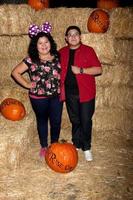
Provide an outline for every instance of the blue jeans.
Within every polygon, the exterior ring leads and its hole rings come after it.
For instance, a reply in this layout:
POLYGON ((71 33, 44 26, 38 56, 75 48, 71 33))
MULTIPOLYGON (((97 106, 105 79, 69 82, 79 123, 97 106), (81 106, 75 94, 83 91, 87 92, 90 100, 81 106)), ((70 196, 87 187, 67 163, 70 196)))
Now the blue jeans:
POLYGON ((31 104, 36 116, 37 124, 37 128, 39 136, 40 143, 41 147, 47 147, 48 145, 48 119, 50 123, 50 129, 51 143, 58 142, 59 136, 60 135, 61 123, 62 109, 63 105, 62 102, 59 101, 59 97, 57 95, 56 97, 52 97, 43 99, 36 99, 30 98, 31 104))

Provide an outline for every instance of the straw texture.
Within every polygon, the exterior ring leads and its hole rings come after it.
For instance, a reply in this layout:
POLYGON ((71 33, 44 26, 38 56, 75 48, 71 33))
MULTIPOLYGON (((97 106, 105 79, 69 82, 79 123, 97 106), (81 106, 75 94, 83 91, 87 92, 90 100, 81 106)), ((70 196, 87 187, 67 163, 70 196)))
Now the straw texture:
MULTIPOLYGON (((15 98, 21 101, 25 105, 27 113, 25 118, 22 121, 14 122, 7 120, 0 114, 0 200, 82 200, 131 200, 133 195, 133 189, 132 185, 133 175, 132 173, 133 151, 132 145, 133 141, 133 72, 132 68, 133 64, 133 8, 117 8, 109 11, 110 19, 110 23, 108 31, 104 34, 89 33, 87 29, 87 20, 94 8, 63 8, 45 9, 41 11, 36 11, 27 5, 5 5, 0 6, 0 89, 0 103, 7 97, 15 98), (59 48, 65 45, 64 33, 68 25, 78 25, 83 33, 82 40, 85 44, 92 46, 95 50, 102 64, 103 70, 102 76, 96 77, 97 88, 96 105, 96 111, 93 120, 93 128, 92 149, 94 157, 94 161, 90 163, 85 162, 83 152, 79 150, 79 160, 78 165, 75 170, 70 173, 64 175, 54 172, 46 165, 45 161, 40 161, 38 155, 40 147, 36 127, 36 121, 28 97, 28 91, 16 84, 12 79, 10 74, 13 67, 23 59, 27 54, 27 49, 29 41, 28 32, 29 25, 34 23, 39 25, 48 20, 53 26, 52 34, 59 48)), ((66 110, 65 103, 64 106, 60 139, 66 139, 71 143, 71 125, 66 110)))

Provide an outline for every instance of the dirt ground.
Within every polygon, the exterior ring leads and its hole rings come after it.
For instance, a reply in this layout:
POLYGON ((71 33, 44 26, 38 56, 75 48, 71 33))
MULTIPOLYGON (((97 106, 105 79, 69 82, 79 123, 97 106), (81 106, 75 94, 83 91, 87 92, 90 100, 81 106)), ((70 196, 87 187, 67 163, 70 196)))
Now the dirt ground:
MULTIPOLYGON (((126 135, 122 135, 121 132, 110 132, 103 133, 93 133, 93 149, 94 160, 91 162, 85 162, 82 150, 79 151, 79 159, 77 167, 72 172, 65 174, 57 173, 51 170, 47 165, 44 160, 42 162, 38 156, 39 148, 38 137, 35 138, 28 151, 25 158, 22 162, 20 168, 12 171, 9 169, 0 169, 0 200, 133 200, 133 176, 132 141, 126 135)), ((70 140, 70 128, 66 128, 68 129, 63 130, 61 137, 70 140)))

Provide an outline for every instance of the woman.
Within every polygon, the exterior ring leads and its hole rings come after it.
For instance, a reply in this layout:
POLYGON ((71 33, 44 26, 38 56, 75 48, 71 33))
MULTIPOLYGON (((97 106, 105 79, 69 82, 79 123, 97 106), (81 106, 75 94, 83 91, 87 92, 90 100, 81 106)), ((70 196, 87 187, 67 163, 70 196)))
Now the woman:
POLYGON ((22 62, 15 67, 12 72, 12 75, 16 81, 24 87, 29 89, 29 96, 31 104, 36 116, 37 124, 37 128, 41 147, 40 152, 40 158, 44 157, 47 149, 48 143, 48 119, 50 123, 50 129, 51 143, 58 142, 60 131, 61 126, 62 104, 59 100, 60 88, 60 73, 61 69, 56 44, 52 37, 50 33, 51 31, 51 25, 47 22, 40 27, 35 26, 37 25, 31 25, 29 29, 29 35, 31 39, 28 50, 28 57, 24 58, 22 62), (28 71, 30 79, 29 83, 23 76, 23 73, 28 71))

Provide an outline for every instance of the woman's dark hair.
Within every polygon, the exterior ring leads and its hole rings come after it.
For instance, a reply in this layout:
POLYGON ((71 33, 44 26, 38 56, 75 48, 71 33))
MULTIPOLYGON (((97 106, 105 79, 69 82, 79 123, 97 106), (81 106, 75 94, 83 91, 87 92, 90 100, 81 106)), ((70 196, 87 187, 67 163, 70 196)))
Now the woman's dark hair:
POLYGON ((39 63, 40 63, 39 52, 38 54, 37 45, 38 39, 41 37, 46 37, 49 41, 51 46, 50 53, 52 55, 58 56, 57 45, 54 40, 52 36, 48 33, 41 32, 36 35, 38 36, 35 36, 32 38, 31 39, 28 50, 29 57, 31 58, 32 62, 39 63))
POLYGON ((77 30, 79 34, 80 35, 81 35, 81 31, 79 27, 77 26, 73 26, 75 25, 71 26, 70 26, 66 29, 65 36, 67 36, 69 31, 73 29, 77 30))

